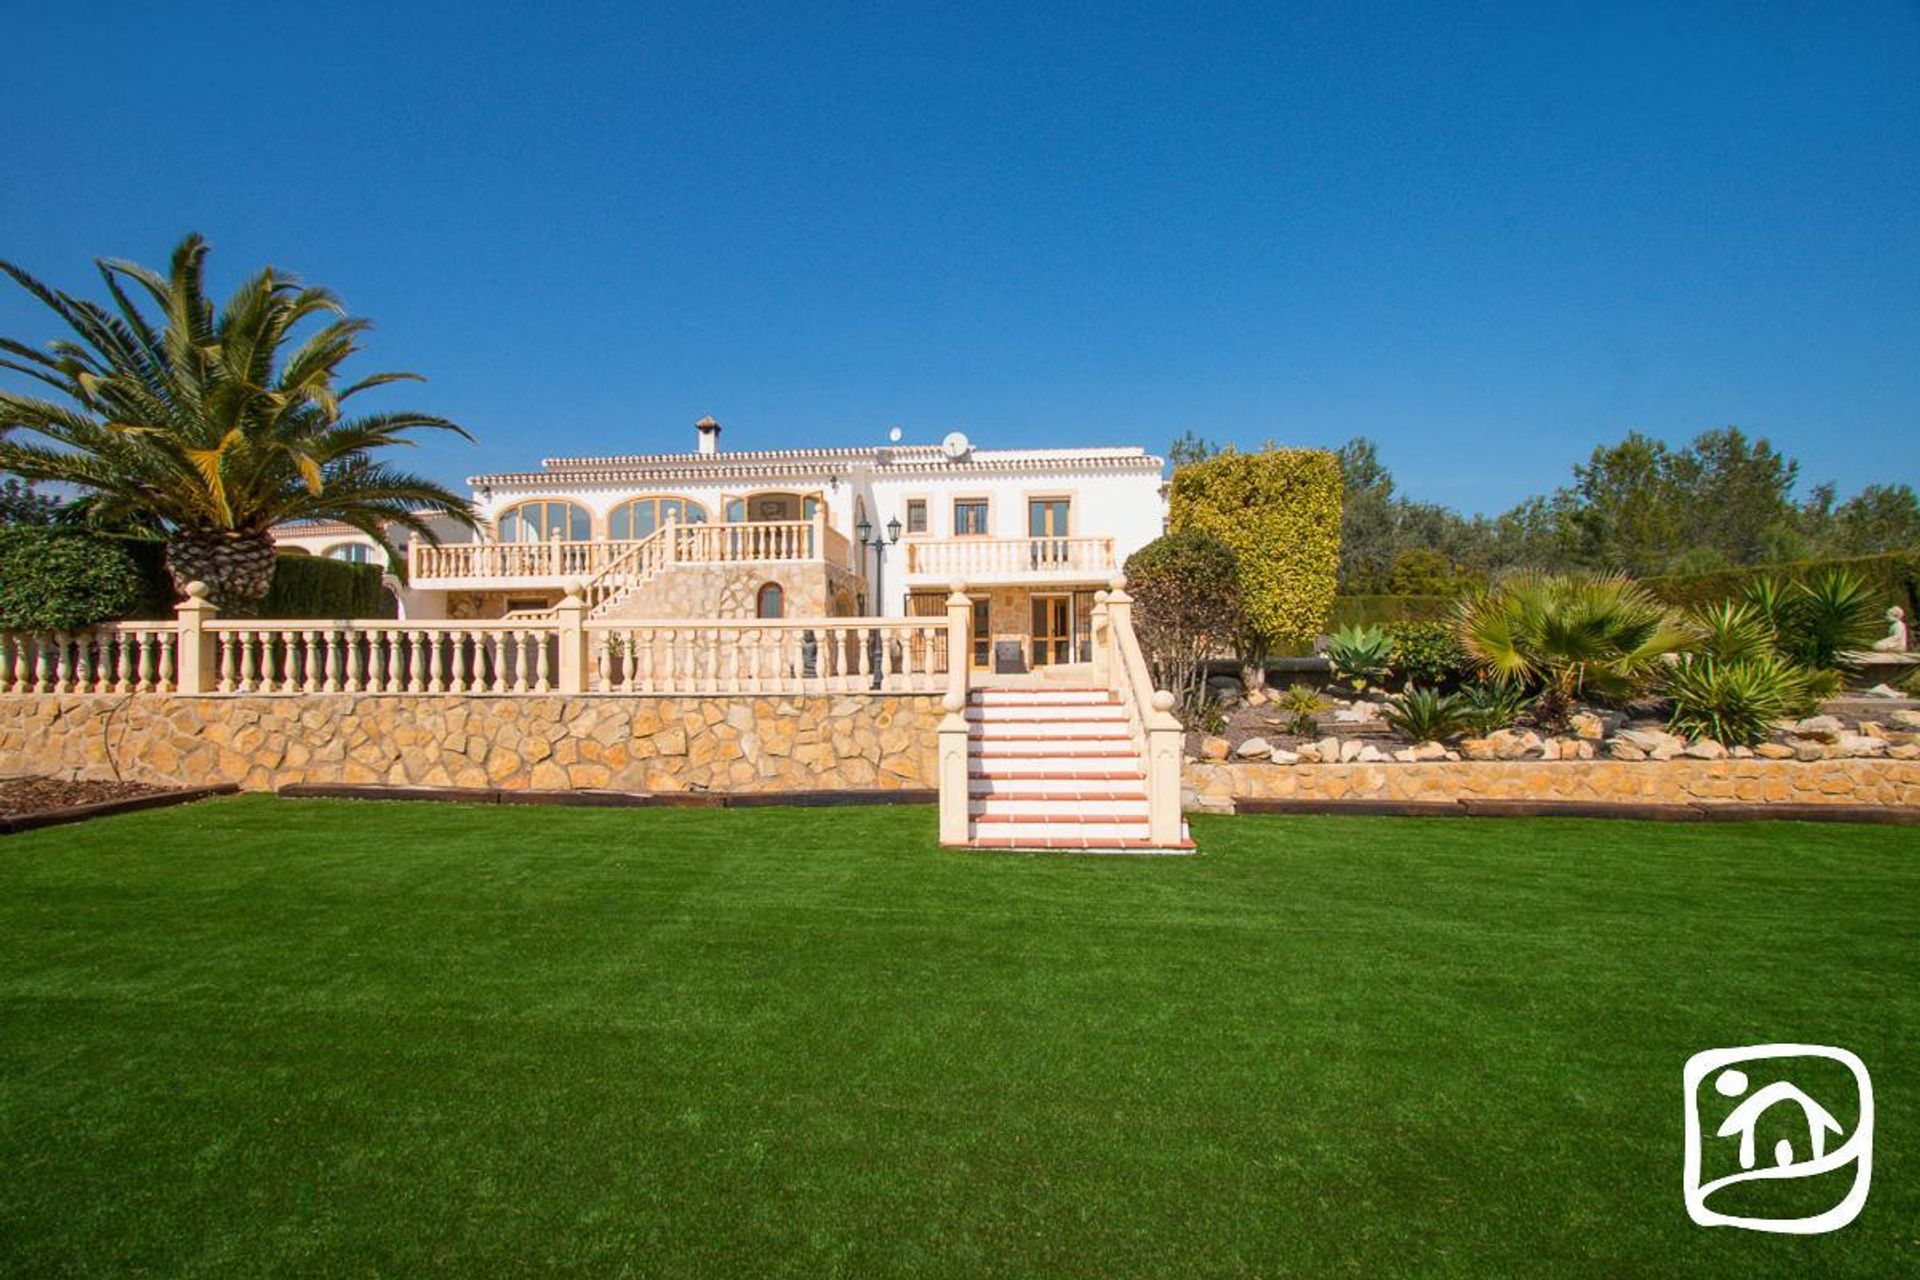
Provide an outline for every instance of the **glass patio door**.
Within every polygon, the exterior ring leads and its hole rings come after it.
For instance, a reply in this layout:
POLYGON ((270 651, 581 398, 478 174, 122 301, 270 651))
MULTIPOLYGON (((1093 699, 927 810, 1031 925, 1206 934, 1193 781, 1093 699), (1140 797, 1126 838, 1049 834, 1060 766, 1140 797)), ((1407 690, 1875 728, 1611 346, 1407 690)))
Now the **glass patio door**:
POLYGON ((1031 568, 1040 570, 1063 566, 1068 563, 1069 501, 1064 499, 1033 499, 1029 501, 1030 550, 1031 568))
POLYGON ((1031 615, 1032 663, 1035 667, 1068 663, 1072 657, 1071 597, 1067 595, 1037 595, 1031 598, 1031 615))

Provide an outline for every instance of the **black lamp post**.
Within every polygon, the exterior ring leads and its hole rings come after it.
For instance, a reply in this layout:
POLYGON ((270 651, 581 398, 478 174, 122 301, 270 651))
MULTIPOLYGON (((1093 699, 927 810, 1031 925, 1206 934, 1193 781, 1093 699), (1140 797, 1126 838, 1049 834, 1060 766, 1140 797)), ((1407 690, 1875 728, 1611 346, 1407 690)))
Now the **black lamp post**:
MULTIPOLYGON (((877 616, 884 617, 883 571, 885 553, 888 547, 898 542, 902 531, 901 523, 896 516, 887 523, 885 538, 875 537, 872 523, 864 518, 857 522, 855 530, 864 554, 866 548, 871 547, 875 555, 875 568, 873 597, 877 616)), ((873 690, 881 689, 884 673, 884 651, 879 627, 870 630, 869 651, 873 690)))

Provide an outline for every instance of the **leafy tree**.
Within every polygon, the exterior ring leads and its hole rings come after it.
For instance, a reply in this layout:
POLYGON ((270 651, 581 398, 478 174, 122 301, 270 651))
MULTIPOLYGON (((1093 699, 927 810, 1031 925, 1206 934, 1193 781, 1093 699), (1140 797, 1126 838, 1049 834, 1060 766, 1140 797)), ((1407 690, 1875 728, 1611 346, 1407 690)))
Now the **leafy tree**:
POLYGON ((1169 445, 1168 461, 1176 470, 1181 466, 1203 461, 1221 452, 1221 446, 1189 429, 1169 445))
POLYGON ((1686 449, 1671 456, 1670 479, 1688 533, 1683 545, 1710 548, 1729 564, 1752 564, 1763 558, 1771 532, 1793 526, 1795 511, 1791 496, 1798 477, 1798 463, 1782 455, 1764 438, 1750 440, 1738 428, 1730 427, 1699 434, 1686 449))
POLYGON ((9 478, 0 483, 0 526, 23 525, 45 526, 53 523, 61 505, 53 498, 35 492, 31 485, 14 478, 9 478))
POLYGON ((1163 536, 1135 552, 1125 563, 1129 592, 1133 597, 1135 631, 1161 685, 1174 693, 1191 718, 1198 715, 1205 700, 1204 664, 1232 646, 1245 627, 1240 605, 1237 556, 1222 541, 1202 532, 1181 532, 1163 536))
POLYGON ((1832 549, 1840 555, 1863 555, 1920 548, 1920 499, 1910 485, 1903 483, 1895 485, 1871 485, 1837 508, 1832 515, 1832 549))
POLYGON ((1575 554, 1581 565, 1639 576, 1655 575, 1665 568, 1676 547, 1683 546, 1687 522, 1674 481, 1672 457, 1664 443, 1636 432, 1615 445, 1596 447, 1586 465, 1575 466, 1570 517, 1576 540, 1575 554))
POLYGON ((1438 551, 1425 547, 1414 547, 1399 552, 1394 559, 1388 581, 1389 592, 1396 595, 1452 595, 1462 584, 1462 577, 1448 557, 1438 551))
POLYGON ((64 631, 129 616, 147 604, 145 579, 120 540, 45 524, 18 524, 0 528, 0 630, 64 631))
POLYGON ((1336 456, 1325 451, 1268 448, 1246 455, 1230 448, 1208 460, 1179 468, 1172 477, 1169 521, 1171 530, 1207 532, 1236 552, 1241 604, 1246 624, 1239 645, 1249 683, 1262 683, 1266 655, 1279 645, 1310 642, 1324 625, 1335 595, 1341 518, 1341 480, 1336 456))
POLYGON ((1340 539, 1339 584, 1348 593, 1365 594, 1383 592, 1393 559, 1402 549, 1398 526, 1400 519, 1393 478, 1379 458, 1376 444, 1363 436, 1350 440, 1336 452, 1343 485, 1340 539))
POLYGON ((416 375, 380 372, 340 386, 340 366, 357 351, 369 322, 348 316, 334 296, 267 267, 250 278, 217 310, 203 288, 207 242, 191 234, 175 249, 167 276, 115 259, 96 263, 111 303, 107 306, 52 289, 12 263, 0 267, 72 332, 42 349, 0 338, 0 366, 53 389, 59 400, 0 390, 0 436, 11 430, 37 434, 46 445, 0 437, 0 467, 28 479, 69 483, 85 496, 91 521, 136 526, 165 540, 167 568, 177 588, 194 579, 207 581, 216 604, 241 613, 256 607, 269 588, 275 563, 271 526, 292 519, 327 518, 350 524, 386 548, 392 526, 434 540, 425 516, 438 513, 472 523, 466 501, 436 483, 374 459, 422 428, 467 433, 446 419, 407 410, 343 418, 343 404, 364 391, 416 375), (310 320, 319 324, 295 346, 293 333, 310 320), (153 319, 134 300, 142 293, 159 312, 153 319))

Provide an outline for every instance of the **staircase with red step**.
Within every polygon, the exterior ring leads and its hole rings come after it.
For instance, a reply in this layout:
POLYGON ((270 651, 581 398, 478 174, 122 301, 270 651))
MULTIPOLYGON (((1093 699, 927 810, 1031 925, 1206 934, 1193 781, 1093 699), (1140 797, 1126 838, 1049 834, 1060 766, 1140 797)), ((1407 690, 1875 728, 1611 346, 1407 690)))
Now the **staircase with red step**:
MULTIPOLYGON (((1134 738, 1127 709, 1118 695, 1103 688, 975 688, 965 711, 968 727, 969 845, 977 848, 1135 852, 1166 850, 1149 838, 1149 806, 1145 766, 1134 738)), ((1192 849, 1183 824, 1179 850, 1192 849)))

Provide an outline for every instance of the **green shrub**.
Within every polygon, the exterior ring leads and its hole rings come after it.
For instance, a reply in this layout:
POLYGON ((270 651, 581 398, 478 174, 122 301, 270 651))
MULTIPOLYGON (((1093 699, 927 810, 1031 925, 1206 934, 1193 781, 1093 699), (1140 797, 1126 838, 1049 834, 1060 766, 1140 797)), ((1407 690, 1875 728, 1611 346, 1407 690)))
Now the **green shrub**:
POLYGON ((1511 727, 1533 704, 1535 698, 1520 686, 1498 682, 1469 684, 1456 695, 1456 709, 1463 726, 1482 736, 1511 727))
POLYGON ((1336 455, 1322 450, 1268 449, 1246 455, 1232 450, 1177 468, 1170 484, 1169 527, 1176 532, 1199 531, 1213 535, 1237 553, 1241 603, 1248 626, 1242 649, 1249 658, 1315 638, 1323 628, 1336 591, 1343 484, 1336 455))
POLYGON ((1370 683, 1376 684, 1388 674, 1392 643, 1385 631, 1378 627, 1351 627, 1340 630, 1329 639, 1326 655, 1336 675, 1359 691, 1364 691, 1370 683))
POLYGON ((0 528, 0 629, 39 630, 70 630, 138 615, 152 610, 151 590, 124 541, 56 526, 19 525, 0 528))
POLYGON ((1410 686, 1400 694, 1387 700, 1382 719, 1416 743, 1437 741, 1457 732, 1467 723, 1460 702, 1454 695, 1440 693, 1435 689, 1410 686))
POLYGON ((1135 631, 1159 685, 1173 692, 1188 714, 1197 713, 1205 696, 1204 664, 1237 640, 1244 624, 1237 584, 1237 562, 1234 552, 1217 538, 1198 532, 1167 534, 1136 551, 1125 563, 1128 591, 1134 597, 1133 616, 1135 631))
POLYGON ((1453 686, 1461 682, 1473 671, 1473 659, 1459 639, 1458 628, 1453 621, 1390 624, 1385 629, 1391 644, 1389 663, 1390 673, 1408 685, 1416 684, 1453 686))
POLYGON ((1673 665, 1663 684, 1672 704, 1669 728, 1690 738, 1708 738, 1726 745, 1755 746, 1767 738, 1778 721, 1803 714, 1812 702, 1808 673, 1772 652, 1727 661, 1706 655, 1689 655, 1673 665))
POLYGON ((1856 574, 1882 609, 1897 605, 1906 609, 1909 617, 1920 616, 1920 549, 1869 556, 1793 561, 1685 575, 1670 575, 1645 579, 1642 584, 1663 600, 1682 606, 1699 606, 1721 600, 1745 598, 1751 583, 1766 577, 1784 582, 1806 581, 1826 570, 1841 569, 1856 574))
POLYGON ((1343 595, 1336 598, 1328 615, 1328 626, 1332 629, 1348 626, 1383 625, 1393 623, 1451 621, 1456 613, 1456 598, 1451 596, 1343 595))
POLYGON ((382 587, 380 567, 311 556, 283 555, 277 557, 273 582, 257 616, 267 619, 389 618, 397 615, 397 600, 382 587))

